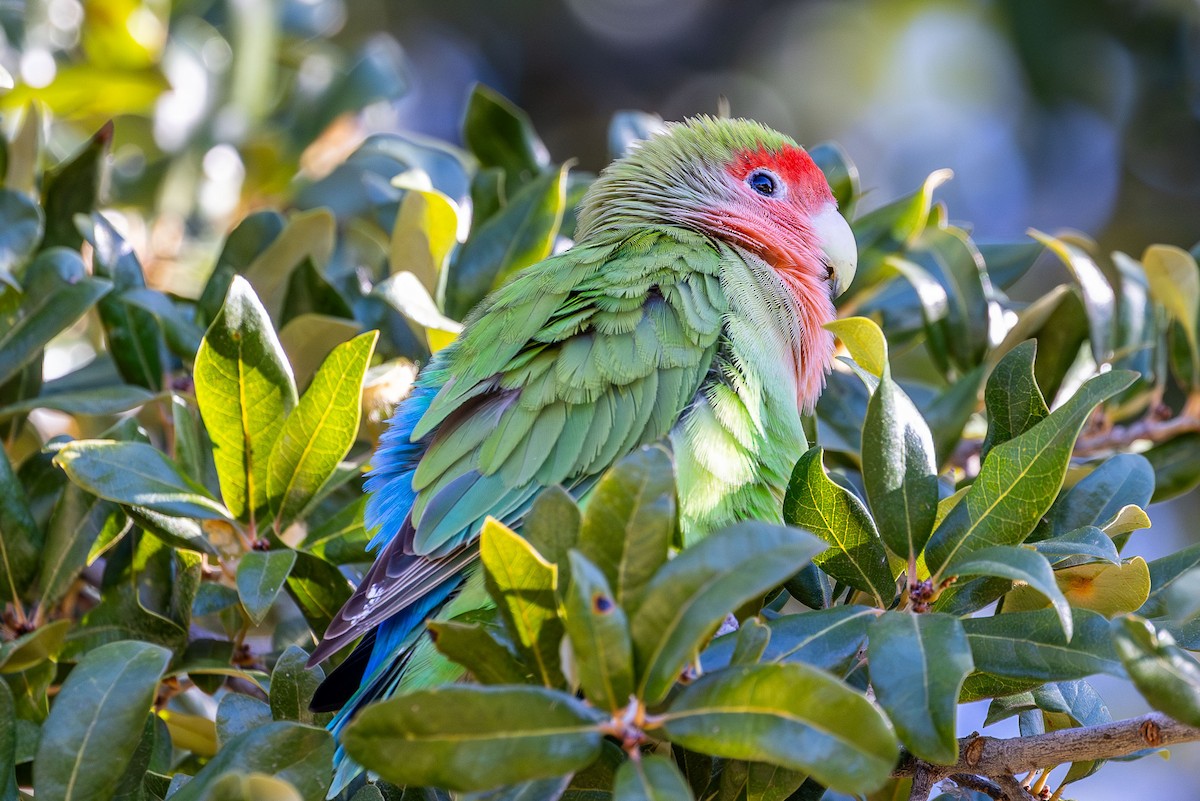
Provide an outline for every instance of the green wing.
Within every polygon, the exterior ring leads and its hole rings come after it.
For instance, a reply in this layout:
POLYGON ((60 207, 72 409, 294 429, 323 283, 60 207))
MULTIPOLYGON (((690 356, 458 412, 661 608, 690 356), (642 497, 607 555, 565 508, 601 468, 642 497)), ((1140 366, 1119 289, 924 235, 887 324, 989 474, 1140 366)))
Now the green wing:
POLYGON ((461 545, 487 515, 503 519, 518 516, 541 488, 554 484, 572 485, 600 472, 639 445, 667 435, 709 371, 726 307, 718 275, 724 251, 710 240, 685 231, 666 229, 643 232, 613 244, 578 246, 526 270, 481 303, 468 320, 464 333, 445 357, 445 382, 412 434, 413 440, 432 436, 412 480, 417 495, 412 514, 415 531, 410 548, 415 553, 441 555, 461 545))

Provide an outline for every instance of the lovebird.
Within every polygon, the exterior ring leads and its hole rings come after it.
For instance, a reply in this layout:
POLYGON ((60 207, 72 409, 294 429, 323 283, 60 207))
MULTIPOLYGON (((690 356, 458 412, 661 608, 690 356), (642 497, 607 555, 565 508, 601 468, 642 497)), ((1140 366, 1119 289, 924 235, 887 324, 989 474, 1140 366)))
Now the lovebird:
MULTIPOLYGON (((581 201, 575 245, 520 272, 473 308, 459 337, 428 362, 382 436, 365 484, 369 496, 365 518, 377 558, 308 661, 312 666, 361 637, 355 651, 320 685, 313 708, 340 711, 330 725, 335 734, 365 704, 407 690, 455 681, 463 671, 436 653, 423 623, 432 616, 450 617, 489 605, 478 566, 478 532, 489 515, 518 531, 533 501, 547 486, 560 485, 582 502, 602 472, 640 445, 665 442, 676 463, 680 522, 685 546, 708 533, 745 518, 780 522, 784 493, 794 465, 808 447, 800 418, 812 410, 831 364, 834 341, 823 325, 835 318, 833 298, 851 283, 858 259, 855 240, 818 165, 791 138, 750 120, 699 117, 668 126, 604 169, 581 201)), ((339 751, 335 794, 359 769, 339 751)))

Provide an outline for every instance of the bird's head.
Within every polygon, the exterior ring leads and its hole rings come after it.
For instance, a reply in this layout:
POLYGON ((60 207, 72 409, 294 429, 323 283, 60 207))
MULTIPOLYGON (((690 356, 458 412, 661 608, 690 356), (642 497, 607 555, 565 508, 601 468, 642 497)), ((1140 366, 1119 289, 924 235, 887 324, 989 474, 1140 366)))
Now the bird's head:
POLYGON ((827 180, 807 152, 788 137, 758 123, 741 119, 717 119, 703 116, 670 125, 609 166, 590 189, 580 210, 579 238, 648 224, 684 226, 751 251, 777 270, 798 293, 809 295, 823 292, 827 298, 840 293, 852 282, 857 262, 857 249, 851 229, 838 210, 827 180))

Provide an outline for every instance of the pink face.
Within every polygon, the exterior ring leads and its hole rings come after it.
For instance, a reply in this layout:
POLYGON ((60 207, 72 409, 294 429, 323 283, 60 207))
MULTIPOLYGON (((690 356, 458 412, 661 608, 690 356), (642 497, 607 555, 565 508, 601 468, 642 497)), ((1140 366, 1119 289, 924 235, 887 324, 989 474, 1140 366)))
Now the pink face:
POLYGON ((832 351, 832 337, 822 326, 835 317, 832 296, 836 281, 833 269, 822 248, 821 233, 814 226, 814 219, 836 213, 836 204, 824 175, 806 152, 793 146, 773 153, 763 149, 738 153, 726 167, 724 195, 701 213, 701 225, 714 235, 751 251, 773 267, 796 301, 802 340, 796 343, 796 373, 800 407, 810 409, 822 387, 832 351))

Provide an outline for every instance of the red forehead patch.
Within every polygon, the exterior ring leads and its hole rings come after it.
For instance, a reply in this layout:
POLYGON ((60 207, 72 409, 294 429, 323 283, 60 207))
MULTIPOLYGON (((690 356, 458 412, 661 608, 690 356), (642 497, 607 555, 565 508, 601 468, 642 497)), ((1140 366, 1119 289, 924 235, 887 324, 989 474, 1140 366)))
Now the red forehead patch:
POLYGON ((826 201, 833 198, 824 175, 809 155, 802 148, 785 145, 781 150, 772 152, 763 147, 753 150, 744 150, 736 153, 729 169, 730 173, 738 180, 742 180, 754 169, 764 167, 773 171, 797 192, 814 200, 826 201))

